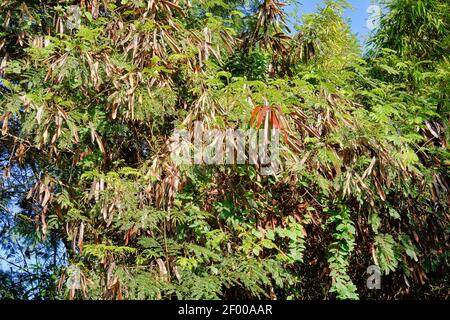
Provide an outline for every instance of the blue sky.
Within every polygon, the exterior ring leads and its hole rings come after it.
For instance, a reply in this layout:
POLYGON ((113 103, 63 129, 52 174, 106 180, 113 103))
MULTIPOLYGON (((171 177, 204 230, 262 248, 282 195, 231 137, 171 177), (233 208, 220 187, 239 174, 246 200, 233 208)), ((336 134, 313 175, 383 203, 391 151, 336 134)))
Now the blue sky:
MULTIPOLYGON (((346 19, 350 20, 350 25, 352 30, 358 37, 361 43, 366 39, 370 32, 369 28, 367 26, 367 20, 370 18, 371 14, 367 11, 370 6, 376 4, 377 1, 371 0, 347 0, 347 2, 354 8, 345 10, 344 15, 346 19)), ((316 11, 317 7, 321 5, 323 1, 321 0, 299 0, 300 6, 300 15, 306 13, 312 13, 316 11)), ((293 12, 294 8, 294 4, 288 7, 288 11, 293 12)))

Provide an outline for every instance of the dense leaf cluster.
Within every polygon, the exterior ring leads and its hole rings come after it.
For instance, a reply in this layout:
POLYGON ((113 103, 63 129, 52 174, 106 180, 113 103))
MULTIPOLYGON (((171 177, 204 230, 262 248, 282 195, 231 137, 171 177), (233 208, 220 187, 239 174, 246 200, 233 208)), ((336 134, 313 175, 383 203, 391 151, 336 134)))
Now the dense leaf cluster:
POLYGON ((0 162, 0 264, 0 298, 143 299, 333 299, 422 297, 445 298, 448 293, 449 167, 449 120, 448 1, 394 0, 386 2, 386 12, 372 38, 369 53, 362 54, 342 15, 346 1, 325 1, 315 14, 304 15, 302 24, 292 26, 286 19, 283 1, 162 0, 94 0, 40 1, 3 0, 0 5, 0 162), (189 165, 176 163, 171 155, 171 136, 175 129, 193 130, 196 121, 201 121, 205 129, 252 128, 280 128, 280 171, 275 175, 261 176, 260 165, 189 165), (366 269, 376 264, 382 272, 381 290, 368 290, 366 269))

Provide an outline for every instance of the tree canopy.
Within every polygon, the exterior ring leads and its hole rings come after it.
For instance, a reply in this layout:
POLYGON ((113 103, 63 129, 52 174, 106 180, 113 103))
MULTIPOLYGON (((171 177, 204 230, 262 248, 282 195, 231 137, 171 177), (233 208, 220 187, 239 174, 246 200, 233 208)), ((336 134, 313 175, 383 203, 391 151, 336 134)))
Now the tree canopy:
POLYGON ((343 16, 347 2, 326 0, 316 13, 304 15, 299 25, 289 22, 283 1, 270 0, 2 0, 0 10, 0 170, 0 298, 27 299, 343 299, 446 298, 448 294, 450 153, 448 149, 449 89, 449 2, 441 0, 386 0, 385 11, 364 53, 343 16), (261 163, 233 165, 182 164, 174 160, 172 144, 174 130, 192 131, 200 121, 204 129, 279 129, 279 171, 271 175, 261 175, 261 163), (367 288, 368 266, 378 265, 383 280, 380 291, 367 288))

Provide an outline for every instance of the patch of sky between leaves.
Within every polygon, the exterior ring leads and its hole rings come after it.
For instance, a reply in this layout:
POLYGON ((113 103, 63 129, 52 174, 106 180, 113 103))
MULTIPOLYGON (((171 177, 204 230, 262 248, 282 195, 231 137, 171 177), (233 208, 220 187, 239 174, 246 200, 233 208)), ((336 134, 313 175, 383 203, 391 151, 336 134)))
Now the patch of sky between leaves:
MULTIPOLYGON (((347 0, 347 3, 352 7, 344 10, 344 17, 350 26, 352 31, 357 37, 363 49, 365 47, 365 43, 371 32, 377 16, 381 11, 376 0, 347 0)), ((322 0, 302 0, 300 1, 293 1, 287 5, 285 9, 288 16, 288 25, 292 32, 296 32, 292 26, 295 24, 301 23, 301 19, 302 15, 318 12, 318 8, 323 7, 324 1, 322 0)))

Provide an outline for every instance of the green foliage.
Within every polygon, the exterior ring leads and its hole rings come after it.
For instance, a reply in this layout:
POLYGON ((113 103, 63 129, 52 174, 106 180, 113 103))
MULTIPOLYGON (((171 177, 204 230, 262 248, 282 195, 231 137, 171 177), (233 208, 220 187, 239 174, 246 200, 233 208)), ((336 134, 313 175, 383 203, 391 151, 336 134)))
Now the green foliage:
POLYGON ((448 150, 449 87, 448 36, 448 2, 391 0, 374 36, 370 53, 363 57, 342 13, 347 6, 346 1, 325 1, 317 12, 303 17, 303 24, 293 26, 298 32, 288 37, 281 3, 270 1, 153 1, 151 6, 142 1, 90 1, 90 6, 81 5, 79 26, 70 21, 71 1, 25 2, 10 0, 0 3, 0 169, 0 249, 8 263, 23 259, 16 273, 0 272, 0 298, 137 299, 328 299, 446 297, 448 265, 448 206, 450 154, 448 150), (262 176, 259 165, 178 165, 171 156, 171 136, 175 128, 193 130, 195 122, 201 120, 206 129, 280 128, 280 172, 272 176, 262 176), (363 276, 369 264, 379 265, 385 283, 394 283, 376 292, 367 290, 363 276), (79 286, 73 283, 69 270, 79 270, 79 286), (33 258, 37 265, 26 264, 33 258))
POLYGON ((332 213, 328 222, 335 225, 335 231, 333 234, 333 238, 334 242, 331 243, 329 251, 330 255, 328 259, 329 266, 331 270, 330 275, 332 278, 332 286, 329 292, 335 292, 339 299, 358 299, 357 288, 352 282, 348 274, 349 261, 350 255, 354 251, 356 230, 350 218, 350 215, 347 208, 341 208, 340 210, 332 213))
POLYGON ((380 2, 385 8, 384 14, 382 15, 379 29, 371 41, 374 46, 374 53, 378 54, 380 49, 387 48, 394 50, 403 56, 410 58, 415 57, 422 60, 438 60, 447 57, 450 38, 449 33, 448 17, 450 13, 447 1, 443 0, 385 0, 380 2))

